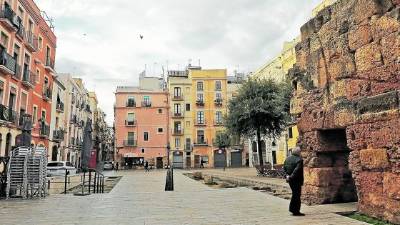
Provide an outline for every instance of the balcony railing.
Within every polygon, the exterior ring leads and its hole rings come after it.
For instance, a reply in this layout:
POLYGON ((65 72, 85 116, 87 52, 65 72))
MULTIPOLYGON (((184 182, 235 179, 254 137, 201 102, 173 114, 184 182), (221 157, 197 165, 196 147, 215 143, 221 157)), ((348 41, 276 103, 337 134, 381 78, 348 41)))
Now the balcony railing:
POLYGON ((25 122, 29 121, 32 122, 32 115, 26 114, 28 113, 22 113, 24 114, 20 114, 19 117, 18 121, 18 125, 21 129, 24 126, 25 122))
POLYGON ((55 65, 54 60, 53 60, 49 57, 47 55, 45 65, 45 69, 51 72, 54 72, 55 65))
POLYGON ((190 144, 185 144, 184 149, 184 150, 188 152, 188 151, 192 151, 193 149, 192 150, 192 145, 190 144))
POLYGON ((143 101, 142 103, 142 107, 151 107, 152 105, 150 101, 143 101))
POLYGON ((18 29, 16 33, 16 37, 20 39, 20 40, 24 40, 25 38, 25 34, 26 32, 24 26, 23 27, 22 22, 20 22, 19 26, 18 24, 18 29))
POLYGON ((214 122, 214 126, 222 126, 223 125, 223 121, 221 120, 215 120, 214 122))
POLYGON ((124 140, 123 142, 123 146, 128 147, 136 147, 137 145, 137 141, 135 140, 124 140))
POLYGON ((51 87, 48 87, 44 86, 43 89, 43 98, 45 101, 49 101, 52 97, 52 91, 51 87))
POLYGON ((64 130, 60 129, 56 129, 58 130, 54 130, 53 133, 53 139, 54 141, 58 141, 60 142, 64 140, 64 130))
POLYGON ((69 145, 72 146, 76 145, 75 144, 75 138, 72 137, 70 140, 70 141, 69 145))
POLYGON ((16 64, 15 67, 15 71, 13 75, 12 73, 12 77, 17 80, 20 80, 22 75, 22 67, 20 65, 16 64))
POLYGON ((18 116, 17 112, 7 107, 8 106, 2 105, 0 103, 0 120, 7 121, 5 122, 10 122, 15 125, 17 125, 18 121, 18 116))
POLYGON ((50 127, 49 125, 45 124, 42 122, 40 126, 40 133, 39 131, 40 137, 49 137, 50 131, 50 127))
POLYGON ((134 101, 129 101, 129 99, 126 103, 126 107, 136 107, 136 102, 134 101))
POLYGON ((10 74, 15 74, 16 66, 16 61, 11 55, 6 52, 8 51, 4 48, 3 48, 0 53, 0 70, 5 73, 10 74))
POLYGON ((196 105, 199 106, 204 106, 204 100, 198 100, 200 99, 196 100, 196 105))
POLYGON ((31 71, 27 69, 25 69, 23 70, 22 83, 26 86, 32 88, 36 85, 36 74, 31 71))
POLYGON ((62 102, 57 102, 56 107, 56 111, 61 113, 64 112, 64 103, 62 102))
POLYGON ((214 100, 215 105, 218 106, 222 106, 223 104, 223 99, 222 98, 218 98, 214 100))
POLYGON ((136 120, 125 120, 125 126, 136 126, 136 120))
POLYGON ((195 120, 195 126, 206 126, 206 121, 204 120, 195 120))
POLYGON ((76 124, 78 120, 77 121, 77 116, 76 115, 72 115, 70 121, 71 124, 76 124))
POLYGON ((194 146, 207 146, 208 144, 208 143, 207 139, 201 138, 200 138, 196 140, 195 139, 194 146))
POLYGON ((176 136, 180 136, 184 134, 184 130, 182 129, 173 128, 172 131, 172 135, 176 136))
POLYGON ((35 52, 38 50, 38 38, 31 32, 33 31, 29 31, 27 32, 26 33, 26 43, 25 41, 26 46, 30 51, 35 52))
POLYGON ((8 6, 4 6, 4 10, 3 8, 0 12, 0 21, 4 23, 4 24, 7 28, 11 28, 16 29, 19 23, 17 19, 17 17, 14 11, 8 6))
POLYGON ((173 118, 183 118, 184 117, 184 113, 182 112, 173 112, 171 116, 173 118))
POLYGON ((173 98, 174 101, 183 101, 184 99, 183 95, 182 94, 180 95, 174 95, 173 98))

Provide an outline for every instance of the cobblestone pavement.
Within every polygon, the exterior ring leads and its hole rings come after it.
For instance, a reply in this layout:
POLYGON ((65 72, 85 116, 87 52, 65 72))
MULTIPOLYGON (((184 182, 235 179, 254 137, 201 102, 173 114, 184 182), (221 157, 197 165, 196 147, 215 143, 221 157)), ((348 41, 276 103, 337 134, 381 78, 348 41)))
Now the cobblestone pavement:
POLYGON ((11 224, 153 224, 167 225, 172 224, 277 224, 302 224, 306 225, 349 224, 363 224, 348 218, 337 215, 331 212, 354 210, 354 204, 335 205, 331 206, 303 207, 303 211, 308 215, 304 217, 291 217, 287 211, 289 201, 245 188, 225 189, 217 189, 211 188, 189 178, 176 171, 174 176, 175 186, 175 192, 164 192, 165 176, 165 171, 152 171, 148 173, 141 171, 122 171, 117 174, 124 176, 121 180, 109 194, 99 194, 82 197, 70 195, 54 195, 38 200, 12 200, 0 202, 0 225, 11 224))

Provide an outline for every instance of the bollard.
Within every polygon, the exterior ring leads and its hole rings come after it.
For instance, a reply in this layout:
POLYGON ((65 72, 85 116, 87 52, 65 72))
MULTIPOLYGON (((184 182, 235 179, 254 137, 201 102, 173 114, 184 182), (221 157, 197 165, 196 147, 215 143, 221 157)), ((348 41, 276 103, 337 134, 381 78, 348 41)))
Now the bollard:
POLYGON ((69 170, 65 169, 65 173, 64 188, 64 194, 67 194, 67 185, 68 171, 69 170))
POLYGON ((171 168, 167 170, 166 178, 165 191, 172 191, 174 190, 173 177, 173 169, 171 168))

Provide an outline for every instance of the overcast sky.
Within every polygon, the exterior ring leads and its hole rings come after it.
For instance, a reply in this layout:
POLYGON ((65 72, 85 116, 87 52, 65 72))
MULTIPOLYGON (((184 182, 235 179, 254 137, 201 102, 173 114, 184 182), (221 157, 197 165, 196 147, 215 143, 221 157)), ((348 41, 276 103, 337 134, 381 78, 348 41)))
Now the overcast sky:
POLYGON ((183 69, 190 59, 195 66, 200 62, 202 68, 227 68, 230 74, 235 69, 245 72, 253 71, 278 54, 285 40, 291 40, 299 35, 300 26, 310 18, 311 11, 321 0, 155 0, 36 0, 38 6, 54 19, 55 32, 58 37, 56 67, 57 72, 70 73, 83 79, 88 89, 96 91, 100 106, 107 114, 107 122, 112 126, 113 116, 114 92, 117 85, 138 85, 138 75, 146 66, 148 75, 160 75, 163 67, 171 69, 183 69))

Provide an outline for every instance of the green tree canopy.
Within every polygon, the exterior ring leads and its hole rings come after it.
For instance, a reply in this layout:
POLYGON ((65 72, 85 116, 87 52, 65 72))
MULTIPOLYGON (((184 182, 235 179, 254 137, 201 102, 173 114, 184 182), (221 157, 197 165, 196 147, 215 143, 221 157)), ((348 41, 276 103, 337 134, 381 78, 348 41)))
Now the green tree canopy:
MULTIPOLYGON (((290 104, 291 90, 290 86, 286 82, 278 83, 270 79, 260 79, 252 78, 244 82, 237 96, 228 103, 228 114, 225 120, 225 125, 230 132, 247 137, 257 137, 258 147, 261 150, 261 136, 266 136, 274 138, 278 137, 284 129, 289 118, 288 110, 290 104)), ((261 156, 261 151, 259 151, 260 166, 264 164, 261 156)))
POLYGON ((231 139, 229 134, 225 132, 218 132, 216 135, 214 142, 214 145, 218 147, 220 149, 225 149, 229 147, 230 147, 231 143, 231 139))

